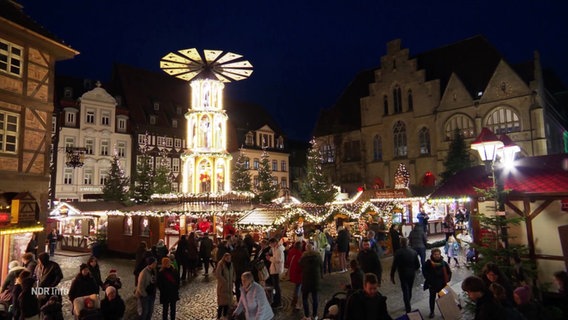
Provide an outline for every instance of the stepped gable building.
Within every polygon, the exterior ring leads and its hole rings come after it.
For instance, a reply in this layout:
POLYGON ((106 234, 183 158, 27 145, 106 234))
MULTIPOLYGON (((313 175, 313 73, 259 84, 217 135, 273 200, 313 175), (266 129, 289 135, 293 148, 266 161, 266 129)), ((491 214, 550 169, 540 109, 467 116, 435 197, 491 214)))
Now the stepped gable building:
MULTIPOLYGON (((411 185, 430 185, 444 170, 444 162, 456 129, 464 136, 467 143, 472 142, 484 126, 499 134, 507 134, 521 149, 521 156, 534 156, 565 152, 566 114, 554 94, 566 90, 551 72, 543 71, 537 52, 531 61, 516 65, 510 63, 482 36, 475 36, 450 45, 412 56, 409 49, 402 47, 399 39, 387 43, 387 52, 381 59, 379 68, 360 72, 346 89, 333 107, 322 112, 314 132, 325 155, 325 167, 335 184, 341 185, 347 192, 354 192, 358 186, 395 188, 393 178, 399 163, 407 167, 411 185)), ((478 159, 477 155, 472 154, 472 159, 478 159)))
POLYGON ((54 121, 53 150, 57 150, 52 159, 52 166, 51 185, 55 186, 52 200, 75 201, 85 201, 101 199, 103 187, 108 177, 114 155, 118 155, 120 166, 125 172, 126 176, 130 176, 132 144, 129 128, 129 113, 98 81, 62 76, 56 76, 56 87, 54 121))
POLYGON ((290 165, 288 145, 284 134, 277 123, 267 112, 263 107, 252 103, 247 103, 229 100, 225 105, 229 119, 228 124, 228 150, 231 154, 233 158, 233 166, 242 151, 246 159, 245 164, 250 172, 253 187, 258 184, 258 169, 263 151, 266 150, 269 156, 270 167, 275 181, 279 185, 281 189, 285 190, 290 188, 290 165))
MULTIPOLYGON (((50 146, 52 122, 55 62, 72 58, 79 53, 44 28, 25 13, 21 5, 14 1, 0 0, 0 185, 0 278, 4 278, 9 261, 20 259, 33 232, 39 232, 44 229, 47 212, 50 166, 50 146)), ((39 233, 38 243, 43 243, 46 234, 39 233)))
POLYGON ((181 157, 186 147, 186 125, 185 113, 189 110, 190 94, 190 88, 187 82, 164 74, 145 70, 122 64, 116 64, 113 69, 112 86, 115 93, 118 97, 118 101, 128 110, 130 119, 130 129, 132 136, 132 156, 130 160, 130 167, 134 170, 142 152, 148 152, 153 169, 160 165, 169 166, 171 174, 171 192, 181 192, 180 186, 182 182, 181 157))

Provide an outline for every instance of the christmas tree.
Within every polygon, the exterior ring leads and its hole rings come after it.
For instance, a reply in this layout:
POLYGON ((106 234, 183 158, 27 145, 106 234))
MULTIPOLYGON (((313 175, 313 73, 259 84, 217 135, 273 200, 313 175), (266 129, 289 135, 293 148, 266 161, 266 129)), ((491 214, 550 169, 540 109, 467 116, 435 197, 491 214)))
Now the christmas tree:
POLYGON ((113 157, 109 174, 103 187, 103 200, 108 201, 114 201, 125 202, 128 198, 129 179, 125 175, 124 171, 120 166, 119 158, 116 153, 113 157))
POLYGON ((272 199, 276 198, 278 194, 278 185, 274 178, 270 169, 269 162, 269 156, 267 152, 263 151, 260 162, 258 170, 258 184, 256 187, 257 195, 257 199, 262 203, 270 203, 272 199))
POLYGON ((150 157, 147 153, 143 151, 142 155, 138 158, 134 180, 134 188, 132 196, 136 203, 145 203, 150 202, 151 196, 154 192, 153 188, 154 184, 154 180, 153 171, 150 162, 150 157))
POLYGON ((471 167, 472 163, 469 152, 470 148, 466 146, 466 144, 462 133, 457 128, 454 133, 454 138, 451 142, 449 148, 448 154, 446 159, 444 162, 445 171, 441 173, 442 183, 457 173, 459 171, 471 167))
POLYGON ((232 189, 236 191, 252 191, 252 185, 250 175, 246 163, 246 159, 245 155, 241 152, 239 156, 235 162, 232 175, 232 189))
POLYGON ((305 178, 301 183, 300 190, 303 200, 317 204, 324 204, 331 201, 335 198, 337 191, 329 181, 322 171, 323 156, 315 139, 312 139, 310 148, 307 155, 307 167, 306 171, 307 173, 305 178))
POLYGON ((171 159, 167 155, 167 151, 164 149, 161 154, 161 156, 158 160, 157 166, 155 172, 153 188, 153 193, 160 194, 166 194, 171 192, 171 183, 170 174, 171 172, 170 167, 170 163, 171 159))

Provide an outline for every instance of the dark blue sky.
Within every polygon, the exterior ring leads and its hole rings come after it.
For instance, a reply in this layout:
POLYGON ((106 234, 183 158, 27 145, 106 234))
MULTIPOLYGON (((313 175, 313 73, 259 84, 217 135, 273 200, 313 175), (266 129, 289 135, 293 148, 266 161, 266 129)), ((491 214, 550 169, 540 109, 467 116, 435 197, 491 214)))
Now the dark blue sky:
POLYGON ((75 59, 57 64, 60 74, 109 80, 113 63, 117 62, 158 71, 160 58, 170 52, 188 48, 225 50, 241 54, 253 64, 254 72, 249 79, 228 84, 226 92, 236 99, 258 103, 266 107, 291 138, 309 139, 320 109, 329 108, 359 71, 379 66, 380 58, 386 51, 386 42, 398 38, 402 39, 402 44, 414 55, 479 34, 484 35, 512 64, 532 59, 534 50, 539 50, 544 67, 553 67, 564 82, 568 85, 568 1, 550 0, 405 1, 309 0, 208 1, 106 0, 89 1, 63 0, 52 1, 20 0, 26 13, 81 53, 75 59))

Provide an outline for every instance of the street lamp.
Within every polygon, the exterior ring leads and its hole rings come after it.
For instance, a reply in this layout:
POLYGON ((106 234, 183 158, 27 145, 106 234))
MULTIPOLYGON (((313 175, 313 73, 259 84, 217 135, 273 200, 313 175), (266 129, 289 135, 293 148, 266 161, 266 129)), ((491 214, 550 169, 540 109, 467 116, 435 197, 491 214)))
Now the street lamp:
POLYGON ((491 173, 493 183, 493 187, 495 191, 496 209, 497 220, 499 224, 501 232, 501 238, 504 244, 505 248, 509 248, 507 227, 505 223, 505 202, 503 197, 504 189, 504 185, 501 172, 496 173, 496 169, 500 169, 504 166, 511 165, 514 160, 516 153, 520 151, 520 147, 514 144, 512 140, 504 133, 499 139, 490 129, 484 127, 475 141, 471 143, 471 149, 477 150, 482 160, 485 164, 486 172, 491 173), (497 163, 499 163, 499 167, 496 167, 497 163), (495 161, 499 158, 499 162, 495 161))

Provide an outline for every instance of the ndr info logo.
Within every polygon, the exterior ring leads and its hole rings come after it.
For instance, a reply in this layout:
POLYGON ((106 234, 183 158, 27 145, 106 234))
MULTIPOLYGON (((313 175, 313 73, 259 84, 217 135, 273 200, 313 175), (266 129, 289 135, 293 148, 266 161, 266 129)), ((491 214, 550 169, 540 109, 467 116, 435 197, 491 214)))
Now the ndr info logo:
POLYGON ((32 295, 41 296, 66 296, 69 294, 69 290, 67 289, 55 287, 32 287, 31 292, 32 290, 32 295))

